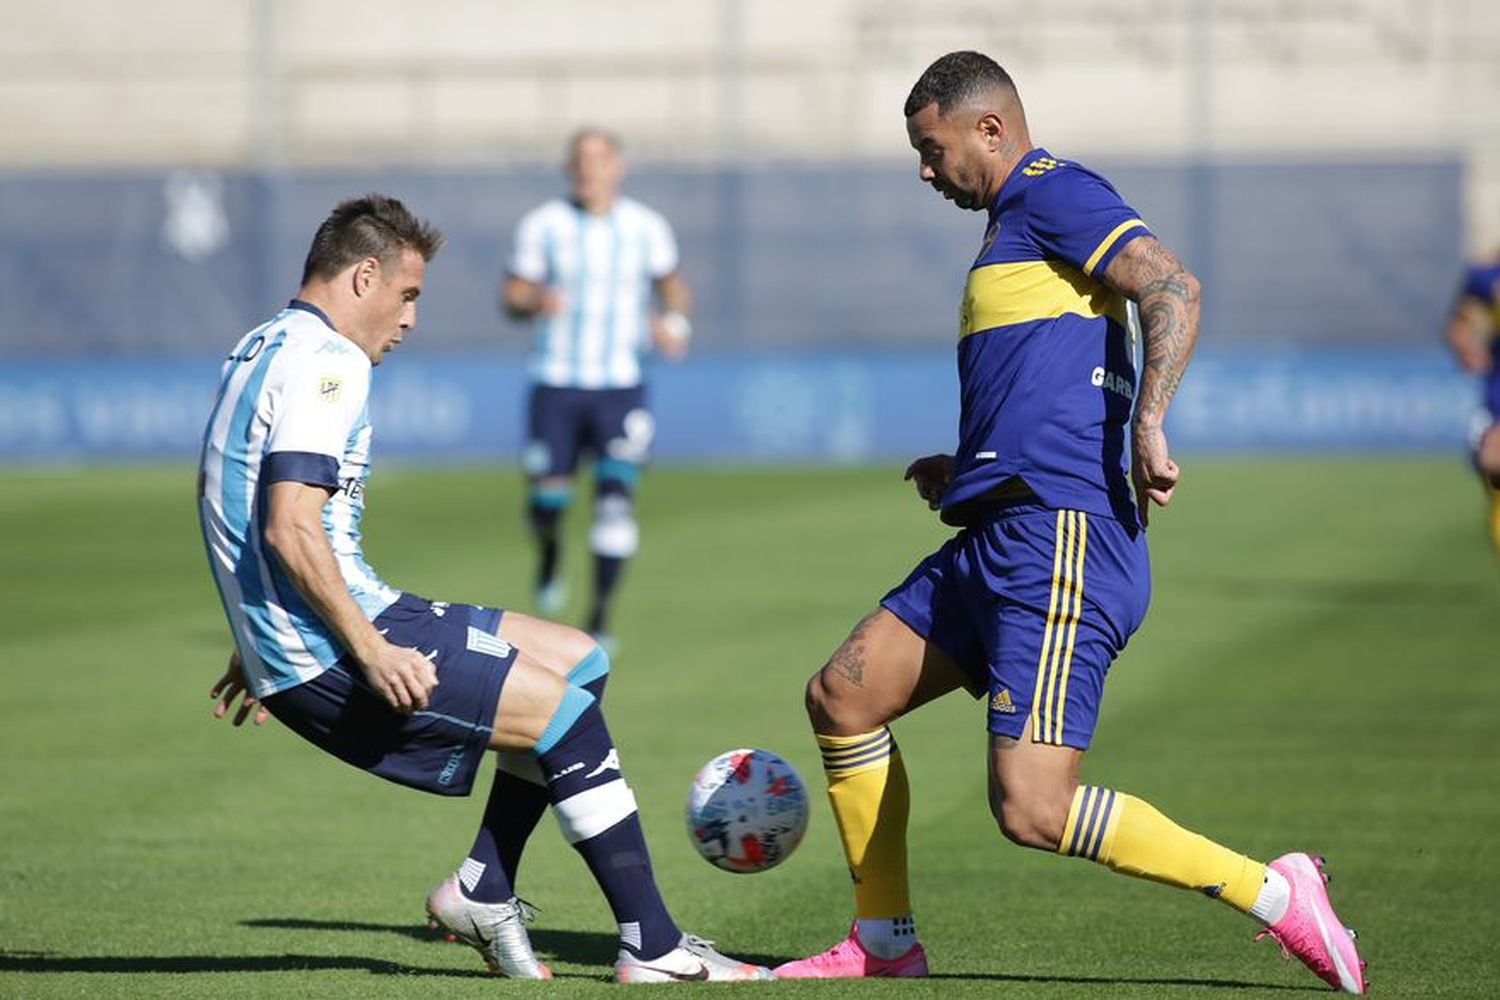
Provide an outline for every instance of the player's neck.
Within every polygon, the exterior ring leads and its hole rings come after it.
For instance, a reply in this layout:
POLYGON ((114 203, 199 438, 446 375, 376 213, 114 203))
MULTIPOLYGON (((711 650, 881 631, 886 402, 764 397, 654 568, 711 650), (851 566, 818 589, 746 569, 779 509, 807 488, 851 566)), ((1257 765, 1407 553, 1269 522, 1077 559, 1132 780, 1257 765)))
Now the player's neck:
POLYGON ((993 205, 1005 183, 1020 165, 1036 147, 1027 134, 1023 132, 1014 136, 1005 136, 997 165, 997 171, 992 188, 988 193, 988 204, 993 205))
POLYGON ((298 289, 295 299, 318 310, 335 331, 358 343, 352 332, 355 327, 354 318, 349 309, 341 308, 335 297, 326 286, 311 284, 298 289))
POLYGON ((615 200, 613 196, 604 200, 586 201, 575 196, 572 200, 577 209, 591 216, 603 218, 611 213, 615 200))

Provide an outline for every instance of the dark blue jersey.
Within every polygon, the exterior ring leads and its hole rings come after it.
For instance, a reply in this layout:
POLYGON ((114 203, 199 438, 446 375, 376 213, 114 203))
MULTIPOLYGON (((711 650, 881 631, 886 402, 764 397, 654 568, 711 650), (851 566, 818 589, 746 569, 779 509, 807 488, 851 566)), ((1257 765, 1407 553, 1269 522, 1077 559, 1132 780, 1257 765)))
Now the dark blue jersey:
POLYGON ((1500 418, 1500 261, 1488 264, 1472 267, 1465 274, 1461 295, 1477 299, 1489 309, 1491 328, 1491 367, 1485 390, 1485 403, 1491 414, 1500 418))
POLYGON ((1014 495, 1023 485, 1047 507, 1077 509, 1135 524, 1136 518, 1126 465, 1128 428, 1137 381, 1128 329, 1127 300, 1104 284, 1101 276, 1112 259, 1131 239, 1151 233, 1106 180, 1087 169, 1034 148, 1005 180, 991 207, 983 245, 969 273, 962 304, 958 351, 961 398, 960 437, 952 482, 942 504, 945 521, 965 524, 973 507, 988 497, 1014 495))

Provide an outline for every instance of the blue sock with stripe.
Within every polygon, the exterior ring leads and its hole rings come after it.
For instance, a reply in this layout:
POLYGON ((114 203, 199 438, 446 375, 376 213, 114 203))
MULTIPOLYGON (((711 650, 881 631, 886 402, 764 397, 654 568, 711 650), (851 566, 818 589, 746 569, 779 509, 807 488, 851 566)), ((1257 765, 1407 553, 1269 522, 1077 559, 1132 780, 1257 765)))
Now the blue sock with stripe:
POLYGON ((585 861, 608 902, 619 926, 621 946, 643 959, 655 958, 677 947, 682 935, 659 896, 632 792, 622 777, 619 759, 595 698, 581 688, 570 685, 553 717, 533 751, 547 780, 547 789, 563 835, 585 861))
MULTIPOLYGON (((496 756, 496 771, 479 830, 468 856, 459 871, 460 883, 465 895, 478 902, 503 902, 512 897, 524 848, 550 801, 543 777, 531 753, 498 752, 496 756)), ((566 675, 570 683, 583 688, 601 702, 609 672, 609 659, 604 650, 596 646, 566 675)))

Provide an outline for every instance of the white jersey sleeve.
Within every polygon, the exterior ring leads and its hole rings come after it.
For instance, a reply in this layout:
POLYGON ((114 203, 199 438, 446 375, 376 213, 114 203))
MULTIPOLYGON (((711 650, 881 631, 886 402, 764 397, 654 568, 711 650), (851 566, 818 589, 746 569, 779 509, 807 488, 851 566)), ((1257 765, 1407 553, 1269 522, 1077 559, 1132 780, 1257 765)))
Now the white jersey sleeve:
POLYGON ((511 276, 540 284, 548 279, 547 242, 547 216, 549 206, 545 205, 530 212, 522 218, 516 229, 512 253, 506 269, 511 276))
POLYGON ((350 446, 351 435, 367 403, 371 366, 356 350, 340 352, 315 355, 322 363, 297 366, 283 382, 266 442, 267 482, 291 480, 337 489, 340 467, 350 446))
POLYGON ((645 228, 647 240, 647 269, 652 279, 662 279, 676 272, 680 265, 679 251, 672 227, 665 217, 653 211, 649 213, 648 222, 645 228))

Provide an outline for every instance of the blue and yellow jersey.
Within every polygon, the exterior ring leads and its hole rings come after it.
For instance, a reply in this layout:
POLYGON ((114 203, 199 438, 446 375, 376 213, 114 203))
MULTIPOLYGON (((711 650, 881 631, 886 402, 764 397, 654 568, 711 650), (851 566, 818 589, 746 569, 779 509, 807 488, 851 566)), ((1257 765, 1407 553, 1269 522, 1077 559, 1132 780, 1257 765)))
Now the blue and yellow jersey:
POLYGON ((1466 272, 1461 293, 1461 297, 1472 297, 1483 303, 1490 310, 1491 336, 1490 345, 1492 362, 1485 389, 1485 404, 1491 414, 1500 416, 1500 260, 1489 264, 1472 267, 1466 272))
POLYGON ((1046 507, 1078 509, 1135 524, 1135 514, 1126 466, 1127 433, 1137 381, 1129 334, 1127 300, 1104 284, 1101 276, 1112 259, 1131 240, 1151 232, 1106 180, 1076 163, 1057 159, 1039 147, 1028 153, 1003 184, 990 210, 984 243, 970 271, 962 301, 958 353, 961 394, 960 441, 951 485, 943 501, 944 521, 966 524, 974 507, 989 498, 1031 492, 1046 507))

